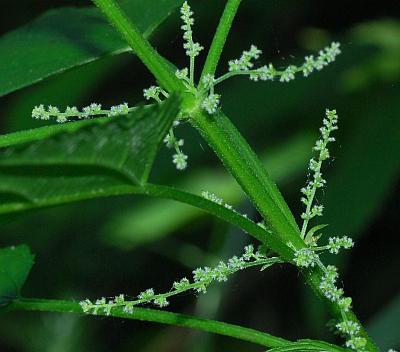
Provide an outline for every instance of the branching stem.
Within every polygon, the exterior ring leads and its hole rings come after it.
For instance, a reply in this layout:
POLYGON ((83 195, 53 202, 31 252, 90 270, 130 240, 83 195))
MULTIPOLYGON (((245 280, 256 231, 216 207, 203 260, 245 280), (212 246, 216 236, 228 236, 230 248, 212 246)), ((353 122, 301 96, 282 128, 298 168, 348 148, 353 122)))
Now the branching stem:
POLYGON ((231 28, 234 19, 240 4, 242 0, 228 0, 216 31, 210 48, 207 57, 201 76, 200 87, 202 86, 202 80, 207 74, 214 75, 223 49, 231 28))

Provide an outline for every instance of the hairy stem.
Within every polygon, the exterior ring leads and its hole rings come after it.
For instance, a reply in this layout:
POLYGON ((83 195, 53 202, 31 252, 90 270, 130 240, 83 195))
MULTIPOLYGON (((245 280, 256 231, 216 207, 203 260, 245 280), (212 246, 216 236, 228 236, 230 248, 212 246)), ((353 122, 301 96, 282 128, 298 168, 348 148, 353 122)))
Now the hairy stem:
MULTIPOLYGON (((252 201, 278 238, 285 244, 290 243, 297 249, 305 248, 305 244, 300 235, 300 231, 291 212, 278 189, 250 147, 226 116, 221 113, 211 116, 202 112, 198 112, 193 115, 192 122, 206 140, 252 201)), ((303 271, 308 282, 319 297, 325 301, 329 306, 336 318, 341 319, 341 311, 337 304, 331 302, 324 298, 319 288, 324 271, 317 269, 303 271)), ((367 339, 367 351, 379 351, 363 327, 360 335, 367 339)), ((288 251, 278 252, 283 258, 289 261, 293 259, 288 251)), ((349 319, 359 321, 351 310, 346 314, 349 319)))
MULTIPOLYGON (((200 330, 231 337, 271 348, 280 347, 295 344, 292 342, 266 333, 235 325, 216 321, 203 319, 192 316, 145 308, 133 308, 133 313, 126 313, 121 309, 117 309, 113 310, 111 317, 154 322, 200 330)), ((82 309, 79 303, 71 301, 21 298, 13 302, 5 308, 8 311, 36 311, 51 312, 74 313, 82 314, 82 309)), ((343 351, 339 347, 332 345, 332 351, 343 351)), ((105 313, 99 312, 98 315, 106 315, 105 313)), ((318 341, 314 342, 318 345, 318 341)))
POLYGON ((156 78, 163 87, 170 92, 175 91, 182 91, 184 88, 181 81, 176 77, 174 72, 164 58, 153 48, 136 27, 128 18, 115 0, 92 0, 97 7, 104 13, 108 20, 128 43, 135 53, 156 78))
MULTIPOLYGON (((253 151, 234 126, 224 114, 220 113, 210 116, 199 110, 193 117, 192 122, 197 128, 219 157, 227 169, 231 172, 248 196, 249 196, 268 224, 273 231, 281 240, 284 244, 291 242, 298 249, 305 247, 304 241, 300 237, 300 231, 291 212, 278 189, 253 151)), ((292 252, 280 253, 286 260, 291 261, 292 252)))
MULTIPOLYGON (((218 26, 208 53, 206 61, 201 75, 201 79, 208 74, 214 75, 223 49, 227 38, 231 28, 233 21, 239 7, 241 0, 228 0, 218 26)), ((202 79, 200 81, 200 88, 202 85, 202 79)))

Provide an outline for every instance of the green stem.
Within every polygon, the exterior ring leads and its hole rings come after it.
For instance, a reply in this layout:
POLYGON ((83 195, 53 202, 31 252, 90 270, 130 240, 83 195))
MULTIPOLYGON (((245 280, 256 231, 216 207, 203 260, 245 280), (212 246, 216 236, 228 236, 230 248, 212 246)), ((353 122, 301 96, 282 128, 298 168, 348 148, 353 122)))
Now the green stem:
MULTIPOLYGON (((235 338, 271 348, 284 346, 293 342, 251 329, 216 321, 203 319, 192 316, 157 310, 144 308, 133 308, 132 314, 123 312, 123 309, 115 309, 112 313, 112 317, 154 322, 158 323, 178 326, 205 331, 235 338)), ((30 299, 22 298, 13 302, 7 307, 7 311, 38 311, 51 312, 74 313, 84 314, 78 302, 57 300, 37 299, 30 299)), ((105 313, 99 312, 98 315, 105 315, 105 313)))
POLYGON ((194 82, 195 66, 195 59, 194 57, 190 57, 190 71, 189 69, 190 75, 190 86, 193 87, 195 86, 194 82))
MULTIPOLYGON (((296 346, 297 342, 294 342, 262 332, 232 324, 199 318, 192 316, 153 309, 134 307, 131 313, 127 313, 122 310, 117 308, 112 311, 110 317, 153 322, 199 330, 230 337, 260 345, 268 348, 291 347, 296 346)), ((5 312, 14 311, 35 311, 83 314, 80 304, 78 302, 58 300, 21 298, 12 302, 1 311, 5 312)), ((307 340, 308 346, 313 346, 321 351, 322 345, 326 351, 339 352, 346 351, 343 348, 319 341, 307 340)), ((99 311, 97 315, 102 316, 108 316, 103 312, 99 311)), ((302 339, 298 343, 304 344, 302 339)))
POLYGON ((220 77, 215 80, 214 86, 215 86, 232 77, 240 75, 247 75, 251 74, 247 71, 231 71, 224 74, 220 77))
MULTIPOLYGON (((291 212, 275 184, 270 177, 251 148, 226 116, 221 113, 210 116, 198 110, 192 117, 192 123, 199 131, 240 185, 253 202, 254 204, 278 238, 285 244, 290 243, 297 249, 304 248, 305 244, 300 235, 300 231, 291 212)), ((337 304, 329 301, 323 297, 319 287, 324 272, 318 269, 303 271, 308 282, 318 296, 327 303, 336 318, 341 319, 341 311, 337 304)), ((363 327, 360 335, 367 339, 367 351, 378 351, 377 347, 363 327)), ((293 257, 288 256, 287 252, 276 252, 287 261, 292 261, 293 257)), ((347 315, 348 319, 359 321, 351 310, 347 315)))
POLYGON ((350 351, 347 349, 341 348, 337 346, 324 342, 315 341, 313 340, 304 339, 298 340, 295 344, 286 346, 279 347, 268 350, 268 352, 290 352, 297 351, 302 352, 311 351, 315 352, 334 351, 350 351))
POLYGON ((234 224, 242 229, 258 240, 263 243, 267 243, 268 246, 277 253, 284 253, 287 258, 293 258, 293 251, 284 244, 278 237, 262 228, 250 220, 240 214, 214 202, 208 200, 202 197, 175 189, 171 187, 148 184, 142 188, 142 193, 150 196, 171 199, 191 205, 202 209, 230 223, 234 224))
POLYGON ((242 0, 228 0, 218 26, 215 34, 210 48, 208 54, 201 76, 200 87, 202 87, 202 78, 208 74, 214 75, 223 49, 228 35, 230 31, 233 21, 239 6, 242 0))
POLYGON ((96 6, 100 8, 110 22, 127 42, 135 53, 156 78, 160 84, 163 87, 170 92, 175 91, 182 91, 184 88, 181 81, 176 77, 174 72, 171 67, 167 62, 150 44, 143 36, 133 23, 129 20, 115 0, 92 0, 96 6))
POLYGON ((129 185, 105 187, 95 192, 81 192, 75 195, 70 195, 62 197, 47 198, 41 201, 18 203, 12 207, 0 205, 0 215, 12 212, 21 212, 33 209, 44 208, 79 201, 102 197, 137 194, 141 194, 153 197, 175 200, 198 208, 240 228, 261 242, 265 243, 277 253, 282 253, 287 251, 287 257, 293 257, 293 252, 278 238, 247 218, 236 212, 221 205, 194 194, 189 193, 169 186, 151 184, 147 184, 143 186, 133 186, 129 185))
MULTIPOLYGON (((297 249, 305 247, 304 241, 300 237, 300 231, 293 216, 278 189, 255 154, 234 126, 224 114, 220 113, 210 116, 201 111, 197 111, 193 117, 192 122, 220 158, 224 165, 233 175, 246 193, 251 199, 270 227, 283 243, 291 242, 297 249)), ((288 253, 291 257, 292 252, 280 253, 287 260, 292 260, 292 257, 288 258, 288 253)))

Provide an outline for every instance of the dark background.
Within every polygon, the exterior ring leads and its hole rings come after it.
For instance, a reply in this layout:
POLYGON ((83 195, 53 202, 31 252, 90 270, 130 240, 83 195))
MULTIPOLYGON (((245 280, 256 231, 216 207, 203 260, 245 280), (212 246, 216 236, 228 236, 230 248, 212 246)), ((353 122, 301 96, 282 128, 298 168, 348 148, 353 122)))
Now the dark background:
MULTIPOLYGON (((240 77, 221 86, 223 108, 264 161, 296 215, 302 212, 299 190, 306 181, 308 159, 326 108, 337 108, 340 118, 340 128, 336 136, 338 141, 331 149, 333 158, 324 169, 329 185, 317 198, 326 208, 325 217, 319 221, 330 224, 327 234, 350 235, 357 241, 352 252, 325 259, 340 266, 346 294, 353 297, 355 310, 382 349, 400 348, 400 267, 399 244, 400 66, 400 10, 398 1, 353 1, 277 1, 247 0, 242 5, 222 58, 219 72, 224 72, 227 60, 237 57, 253 43, 265 52, 259 64, 272 61, 278 67, 301 62, 304 56, 323 47, 333 40, 341 42, 343 53, 334 64, 306 79, 300 77, 289 84, 251 82, 240 77)), ((24 288, 25 296, 80 300, 87 297, 112 296, 122 292, 133 295, 149 287, 166 292, 174 280, 187 275, 197 266, 211 265, 240 252, 252 239, 236 229, 186 206, 142 197, 122 197, 70 205, 33 213, 1 228, 1 246, 27 242, 37 256, 36 263, 24 288)), ((33 313, 13 313, 0 317, 0 351, 7 351, 167 351, 263 351, 261 347, 218 336, 148 323, 68 315, 33 313)), ((326 326, 329 316, 294 269, 282 265, 260 273, 257 269, 235 275, 226 284, 213 287, 206 296, 187 295, 174 299, 168 309, 247 326, 291 339, 308 337, 336 341, 326 326)), ((56 105, 102 103, 106 105, 127 101, 132 105, 142 101, 141 90, 154 83, 152 77, 132 55, 124 54, 70 71, 0 99, 0 129, 7 132, 39 126, 29 118, 32 107, 42 102, 56 105)), ((153 170, 152 181, 181 187, 197 193, 205 189, 221 196, 254 219, 259 216, 210 150, 193 129, 183 126, 177 130, 178 135, 185 138, 185 150, 189 155, 190 168, 181 174, 174 169, 169 151, 162 149, 153 170)), ((90 5, 89 1, 21 1, 9 3, 1 13, 0 32, 4 33, 26 23, 53 7, 90 5)), ((161 26, 152 39, 158 50, 180 67, 186 66, 177 12, 161 26)), ((196 18, 195 38, 207 48, 225 1, 192 0, 196 18)))

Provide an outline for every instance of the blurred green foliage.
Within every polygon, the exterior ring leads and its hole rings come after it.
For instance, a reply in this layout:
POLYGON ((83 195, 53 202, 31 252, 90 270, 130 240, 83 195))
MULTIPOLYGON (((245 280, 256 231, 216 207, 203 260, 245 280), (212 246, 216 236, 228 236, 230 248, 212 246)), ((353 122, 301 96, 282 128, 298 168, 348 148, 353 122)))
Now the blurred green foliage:
MULTIPOLYGON (((223 108, 262 157, 296 215, 301 211, 299 190, 307 176, 307 161, 325 108, 337 108, 340 118, 340 127, 333 161, 325 170, 329 186, 319 200, 325 205, 326 215, 320 221, 330 224, 331 234, 350 235, 357 239, 357 246, 341 265, 344 273, 345 290, 354 298, 356 312, 369 323, 371 333, 382 349, 400 347, 398 303, 400 295, 398 241, 400 145, 400 12, 388 5, 378 4, 350 13, 344 11, 340 3, 251 0, 243 4, 221 63, 237 56, 253 42, 265 51, 264 60, 284 65, 301 61, 302 56, 325 45, 332 39, 342 42, 343 53, 335 64, 308 79, 299 79, 289 84, 250 82, 240 78, 223 85, 223 108)), ((190 272, 194 265, 210 265, 218 258, 225 258, 240 252, 249 237, 187 206, 137 196, 96 200, 32 213, 1 227, 0 247, 26 242, 37 255, 37 262, 25 287, 26 295, 54 298, 77 299, 124 293, 133 295, 150 286, 163 291, 174 280, 190 272)), ((46 314, 15 313, 0 317, 0 351, 58 351, 185 351, 261 351, 258 347, 220 337, 200 335, 195 332, 137 322, 46 314)), ((253 272, 239 275, 202 297, 185 296, 172 303, 171 309, 241 324, 288 338, 305 337, 332 338, 323 325, 326 320, 324 309, 308 292, 295 272, 277 268, 268 273, 253 272), (283 288, 292 290, 293 303, 288 303, 280 293, 283 288)), ((154 83, 150 75, 136 59, 126 53, 66 72, 0 99, 0 125, 3 133, 39 126, 30 116, 31 107, 40 103, 64 106, 99 102, 110 105, 125 101, 134 104, 142 101, 142 89, 154 83)), ((176 173, 167 150, 161 150, 150 180, 180 187, 199 193, 205 189, 223 197, 254 219, 258 217, 233 180, 222 168, 211 151, 196 133, 183 125, 176 133, 185 138, 190 165, 188 172, 176 173)), ((157 31, 153 41, 159 50, 179 66, 183 66, 184 57, 177 13, 157 31)), ((191 1, 196 13, 196 32, 200 43, 208 45, 224 1, 194 1, 191 1)), ((54 5, 48 1, 40 5, 31 0, 25 0, 0 16, 8 18, 3 24, 3 32, 29 21, 54 5)), ((90 5, 85 1, 63 1, 56 5, 90 5)))

